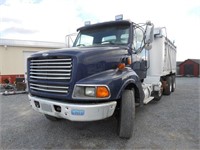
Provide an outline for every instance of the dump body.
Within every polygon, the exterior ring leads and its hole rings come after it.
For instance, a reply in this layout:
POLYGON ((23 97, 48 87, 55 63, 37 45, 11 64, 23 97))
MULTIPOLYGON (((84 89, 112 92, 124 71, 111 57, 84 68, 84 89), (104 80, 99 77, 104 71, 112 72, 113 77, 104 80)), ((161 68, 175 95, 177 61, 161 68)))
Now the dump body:
POLYGON ((171 74, 175 74, 176 72, 176 48, 173 43, 166 38, 167 37, 162 36, 160 37, 155 37, 155 38, 152 44, 152 48, 149 52, 149 57, 150 67, 149 67, 147 75, 150 76, 165 76, 171 74))

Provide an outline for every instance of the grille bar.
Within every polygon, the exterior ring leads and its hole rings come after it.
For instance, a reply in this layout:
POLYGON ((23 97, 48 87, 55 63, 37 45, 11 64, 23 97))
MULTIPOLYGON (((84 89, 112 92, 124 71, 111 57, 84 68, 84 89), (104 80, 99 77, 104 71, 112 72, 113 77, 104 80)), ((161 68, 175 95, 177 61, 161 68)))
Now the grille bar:
POLYGON ((46 89, 35 87, 29 87, 32 89, 39 90, 39 91, 52 92, 59 93, 63 93, 67 94, 68 92, 69 91, 58 90, 54 90, 46 89))
POLYGON ((72 61, 72 59, 70 58, 66 59, 43 59, 35 60, 31 60, 31 62, 42 62, 49 61, 47 62, 54 61, 72 61))
POLYGON ((66 74, 62 73, 58 74, 60 73, 39 73, 35 72, 37 73, 33 72, 30 72, 30 74, 35 75, 41 75, 48 76, 46 75, 57 76, 70 76, 70 73, 66 74))
POLYGON ((41 79, 50 79, 59 80, 63 80, 61 79, 68 80, 72 78, 68 77, 53 77, 39 76, 30 76, 30 78, 41 79))
POLYGON ((38 63, 40 62, 35 63, 37 62, 32 62, 31 65, 63 65, 68 64, 66 65, 71 65, 71 62, 50 62, 52 63, 48 62, 50 63, 47 62, 43 63, 45 62, 40 63, 42 62, 38 63))
POLYGON ((52 69, 57 68, 71 68, 73 66, 69 65, 71 66, 43 66, 39 65, 41 66, 30 66, 30 68, 54 68, 52 69))
POLYGON ((30 69, 30 71, 37 72, 71 72, 71 69, 65 70, 57 70, 59 69, 54 70, 50 69, 51 70, 46 69, 40 70, 34 69, 30 69))
POLYGON ((35 86, 45 88, 50 88, 59 89, 63 89, 67 90, 69 87, 64 86, 66 87, 62 86, 56 86, 48 85, 44 85, 38 84, 30 83, 31 86, 35 86))

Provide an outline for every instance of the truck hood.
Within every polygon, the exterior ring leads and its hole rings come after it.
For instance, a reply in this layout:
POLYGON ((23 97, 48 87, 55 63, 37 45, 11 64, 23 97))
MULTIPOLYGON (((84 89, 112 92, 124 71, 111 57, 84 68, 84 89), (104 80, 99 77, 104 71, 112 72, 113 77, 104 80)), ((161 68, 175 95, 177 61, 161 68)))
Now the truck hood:
MULTIPOLYGON (((46 92, 43 91, 37 92, 37 90, 31 90, 33 95, 37 95, 50 98, 54 98, 65 99, 70 98, 70 94, 72 94, 74 85, 78 83, 80 81, 84 79, 92 76, 96 74, 106 72, 117 68, 119 63, 123 60, 121 59, 125 57, 129 54, 128 53, 127 47, 108 47, 102 46, 104 47, 88 47, 72 48, 68 48, 56 50, 46 51, 42 51, 34 54, 30 57, 28 59, 28 64, 30 64, 32 60, 41 60, 41 62, 44 58, 46 60, 50 59, 50 62, 47 61, 47 64, 52 65, 51 63, 53 59, 58 59, 67 58, 71 58, 69 64, 70 62, 70 66, 69 73, 65 76, 69 76, 69 79, 64 80, 62 79, 48 79, 48 80, 44 78, 40 79, 34 78, 30 78, 30 74, 28 74, 28 78, 29 82, 40 84, 49 85, 57 85, 70 87, 67 94, 58 94, 46 92)), ((41 71, 46 73, 44 73, 44 75, 39 74, 38 76, 36 74, 36 77, 41 76, 44 77, 51 77, 53 76, 43 71, 41 70, 44 69, 48 68, 45 64, 43 69, 42 66, 44 65, 36 64, 36 68, 39 67, 41 71)), ((53 70, 52 72, 58 76, 55 77, 64 76, 62 75, 58 75, 60 74, 53 70)), ((63 64, 59 65, 59 64, 55 67, 59 68, 57 69, 62 68, 63 64)), ((26 65, 29 66, 31 65, 26 65)), ((28 70, 30 69, 29 67, 28 70)))
POLYGON ((100 47, 79 47, 65 48, 61 49, 49 50, 37 52, 38 53, 33 54, 33 56, 35 55, 39 56, 38 55, 44 54, 42 53, 53 54, 51 55, 56 54, 65 54, 76 55, 76 56, 88 53, 95 53, 107 51, 111 51, 115 50, 113 51, 124 49, 122 50, 127 49, 129 48, 126 46, 116 46, 108 47, 102 46, 100 47))
POLYGON ((90 68, 91 71, 91 67, 98 72, 95 68, 97 67, 98 68, 104 64, 108 67, 105 68, 105 70, 113 68, 114 64, 114 62, 118 64, 123 56, 128 54, 128 47, 123 46, 112 46, 112 47, 109 45, 110 46, 92 47, 80 47, 66 48, 53 50, 45 51, 41 51, 32 55, 31 57, 38 57, 42 58, 54 56, 68 56, 73 58, 75 64, 82 65, 82 67, 84 67, 88 68, 88 64, 90 68), (109 68, 109 64, 112 63, 112 64, 109 68), (94 65, 96 64, 97 66, 94 65))
POLYGON ((128 51, 127 48, 129 47, 121 47, 117 46, 109 47, 104 46, 102 47, 84 47, 68 48, 56 50, 47 51, 43 51, 36 53, 31 56, 31 59, 38 58, 44 58, 44 59, 52 57, 57 56, 71 57, 73 61, 72 64, 72 80, 74 83, 82 79, 95 74, 112 69, 116 69, 117 68, 119 63, 121 62, 122 58, 128 55, 128 51))

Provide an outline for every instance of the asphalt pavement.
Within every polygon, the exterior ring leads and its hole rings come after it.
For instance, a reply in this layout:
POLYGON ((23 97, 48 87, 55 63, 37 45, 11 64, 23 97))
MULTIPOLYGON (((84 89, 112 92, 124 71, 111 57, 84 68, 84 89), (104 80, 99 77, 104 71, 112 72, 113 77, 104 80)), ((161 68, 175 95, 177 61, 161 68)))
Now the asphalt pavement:
POLYGON ((73 122, 65 120, 61 120, 56 122, 52 122, 46 119, 43 114, 41 114, 32 110, 29 103, 27 94, 12 95, 6 96, 1 95, 0 98, 0 149, 78 149, 182 149, 200 149, 200 78, 177 78, 177 86, 175 92, 168 96, 163 96, 159 102, 151 102, 143 107, 138 107, 136 110, 136 117, 133 136, 131 139, 127 140, 119 138, 116 133, 117 127, 117 122, 114 116, 105 120, 93 122, 73 122))

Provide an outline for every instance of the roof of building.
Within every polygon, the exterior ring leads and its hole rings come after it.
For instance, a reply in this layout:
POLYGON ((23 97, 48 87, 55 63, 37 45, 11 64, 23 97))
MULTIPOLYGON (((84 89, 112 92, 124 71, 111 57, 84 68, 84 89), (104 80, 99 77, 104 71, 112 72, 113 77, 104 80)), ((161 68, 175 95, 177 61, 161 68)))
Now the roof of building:
POLYGON ((196 64, 200 64, 200 59, 190 59, 188 60, 193 60, 191 61, 198 63, 196 64))
POLYGON ((184 61, 177 61, 176 64, 178 66, 184 61))
POLYGON ((200 59, 188 59, 176 65, 180 65, 188 60, 190 60, 198 64, 200 64, 200 59))
POLYGON ((66 47, 66 44, 65 43, 53 42, 37 41, 20 40, 13 39, 0 39, 0 45, 5 46, 14 46, 29 47, 39 47, 44 48, 42 47, 47 48, 62 48, 66 47))

